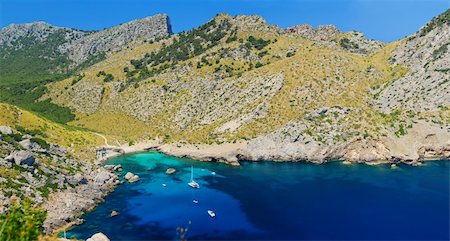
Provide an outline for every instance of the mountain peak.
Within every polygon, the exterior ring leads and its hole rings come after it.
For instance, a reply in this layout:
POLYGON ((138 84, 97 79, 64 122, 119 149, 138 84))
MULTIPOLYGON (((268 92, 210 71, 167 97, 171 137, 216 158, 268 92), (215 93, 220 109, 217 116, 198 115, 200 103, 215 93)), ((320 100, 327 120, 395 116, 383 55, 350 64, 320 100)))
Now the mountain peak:
POLYGON ((320 25, 316 28, 313 28, 311 25, 307 24, 303 24, 301 25, 297 25, 290 27, 288 27, 285 31, 286 33, 295 34, 308 39, 316 41, 328 41, 335 37, 339 34, 341 33, 341 31, 337 29, 337 27, 333 25, 320 25))

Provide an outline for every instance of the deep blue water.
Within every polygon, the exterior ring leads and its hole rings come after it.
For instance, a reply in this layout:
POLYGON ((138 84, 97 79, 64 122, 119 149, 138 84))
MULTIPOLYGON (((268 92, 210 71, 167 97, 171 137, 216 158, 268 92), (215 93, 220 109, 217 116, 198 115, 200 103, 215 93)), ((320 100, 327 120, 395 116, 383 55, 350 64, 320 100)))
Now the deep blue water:
POLYGON ((84 239, 97 232, 103 232, 113 240, 178 240, 177 227, 187 227, 190 219, 191 223, 186 236, 188 240, 209 239, 284 239, 307 240, 411 240, 449 240, 449 192, 450 186, 449 171, 450 166, 448 161, 427 162, 425 166, 415 167, 401 165, 396 169, 392 169, 388 166, 369 166, 361 164, 346 165, 336 162, 320 165, 302 163, 244 162, 241 167, 232 167, 222 164, 202 162, 177 158, 154 152, 121 156, 110 161, 107 164, 123 164, 123 174, 129 171, 139 175, 141 179, 138 183, 124 183, 108 196, 103 204, 84 216, 86 222, 70 230, 66 235, 84 239), (194 166, 194 175, 201 188, 196 191, 188 186, 191 165, 194 166), (175 167, 178 172, 169 176, 164 173, 168 167, 175 167), (216 218, 211 218, 207 213, 208 208, 214 210, 217 214, 216 218), (112 210, 117 210, 120 214, 114 218, 109 217, 112 210), (193 204, 192 199, 199 199, 199 204, 193 204))

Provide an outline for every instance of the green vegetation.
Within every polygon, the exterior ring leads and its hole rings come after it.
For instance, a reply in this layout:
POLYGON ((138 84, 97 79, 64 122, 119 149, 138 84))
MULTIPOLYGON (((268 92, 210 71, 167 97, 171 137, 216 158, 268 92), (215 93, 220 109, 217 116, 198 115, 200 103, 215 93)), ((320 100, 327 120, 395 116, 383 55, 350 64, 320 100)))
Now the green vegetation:
POLYGON ((424 36, 428 33, 434 29, 443 25, 449 22, 450 20, 450 9, 447 9, 445 12, 435 17, 420 30, 419 36, 424 36))
POLYGON ((265 47, 271 43, 271 41, 269 40, 265 40, 261 38, 256 38, 253 36, 249 36, 247 40, 247 41, 246 45, 250 48, 252 48, 252 47, 258 50, 262 50, 265 47))
POLYGON ((76 117, 69 108, 60 106, 53 103, 47 100, 38 100, 46 91, 46 84, 53 80, 45 80, 43 81, 38 81, 26 83, 20 83, 7 85, 0 89, 0 102, 3 102, 18 106, 27 110, 38 113, 42 116, 48 119, 58 123, 66 123, 71 121, 76 117))
MULTIPOLYGON (((44 101, 39 100, 42 95, 46 93, 46 84, 65 78, 82 69, 106 58, 105 54, 99 54, 91 56, 84 62, 73 69, 69 68, 71 62, 66 55, 59 52, 58 47, 67 41, 64 36, 71 30, 59 29, 49 35, 45 42, 41 42, 33 37, 28 36, 19 38, 13 42, 13 46, 0 45, 0 67, 1 71, 0 80, 0 101, 18 106, 24 109, 37 113, 50 120, 60 123, 66 123, 73 120, 75 116, 71 112, 69 108, 61 107, 46 100, 44 101), (21 45, 21 48, 16 47, 21 45)), ((85 77, 82 73, 72 79, 72 86, 85 77)))
POLYGON ((39 235, 43 232, 43 223, 46 217, 46 211, 33 208, 30 201, 26 198, 22 203, 18 204, 18 203, 12 205, 8 211, 4 214, 0 215, 0 240, 5 241, 27 241, 38 240, 39 235))
POLYGON ((359 46, 355 43, 351 42, 348 38, 342 38, 339 43, 341 47, 348 50, 349 49, 357 49, 359 46))
POLYGON ((450 45, 450 42, 448 42, 437 49, 433 51, 432 56, 433 56, 433 60, 435 60, 439 58, 444 54, 446 53, 448 49, 448 45, 450 45))

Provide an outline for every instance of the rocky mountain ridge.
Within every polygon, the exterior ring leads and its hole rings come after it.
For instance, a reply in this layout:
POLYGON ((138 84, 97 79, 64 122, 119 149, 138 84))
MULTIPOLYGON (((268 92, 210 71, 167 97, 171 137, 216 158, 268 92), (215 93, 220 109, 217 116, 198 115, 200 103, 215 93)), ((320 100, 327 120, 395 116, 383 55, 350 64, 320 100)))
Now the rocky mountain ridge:
MULTIPOLYGON (((138 140, 159 139, 166 143, 210 143, 248 142, 251 153, 258 153, 255 140, 276 139, 291 140, 279 142, 284 146, 295 146, 294 154, 285 156, 282 146, 278 147, 280 154, 266 155, 240 155, 257 160, 265 157, 272 159, 313 159, 326 160, 332 157, 358 158, 345 153, 341 148, 362 149, 369 145, 380 146, 373 151, 382 153, 370 157, 357 156, 362 159, 405 160, 419 160, 421 144, 412 152, 408 152, 411 158, 393 154, 395 148, 388 143, 396 143, 409 133, 421 133, 422 126, 438 124, 443 127, 442 131, 430 127, 442 143, 435 143, 438 157, 448 157, 445 151, 447 146, 449 114, 446 108, 434 114, 425 109, 419 110, 413 115, 401 106, 386 112, 377 103, 392 103, 395 99, 384 100, 387 91, 413 88, 401 80, 411 75, 422 78, 411 71, 411 63, 392 63, 403 49, 414 49, 416 44, 405 45, 405 40, 387 44, 365 39, 363 34, 355 32, 342 33, 333 26, 322 26, 315 29, 307 25, 298 26, 284 30, 268 24, 258 16, 232 16, 221 14, 199 28, 176 35, 157 46, 144 44, 135 46, 136 49, 151 49, 133 57, 128 49, 108 60, 108 64, 95 65, 83 73, 83 79, 75 83, 71 78, 53 84, 47 98, 58 104, 70 107, 81 113, 73 124, 108 133, 110 129, 98 126, 101 118, 113 118, 117 123, 131 118, 139 133, 114 131, 114 138, 134 138, 138 140), (316 155, 308 154, 300 150, 317 150, 316 155), (132 56, 125 65, 121 56, 132 56), (113 80, 107 80, 106 75, 111 75, 113 80), (319 152, 336 153, 319 155, 319 152)), ((426 41, 434 40, 437 44, 426 44, 430 56, 446 41, 448 26, 445 22, 412 41, 426 41)), ((439 100, 422 103, 446 106, 447 93, 435 85, 430 95, 439 100)), ((439 71, 439 75, 431 76, 429 81, 448 77, 447 73, 439 71)), ((441 65, 448 59, 444 52, 435 62, 441 65)), ((422 63, 417 65, 421 72, 424 68, 422 63)))
MULTIPOLYGON (((12 24, 0 30, 0 56, 10 55, 15 51, 48 41, 56 41, 49 39, 54 34, 58 40, 53 46, 61 56, 66 56, 69 62, 69 69, 73 69, 83 63, 92 59, 96 56, 107 55, 119 51, 136 42, 153 41, 168 37, 172 32, 168 16, 164 14, 157 15, 135 20, 110 28, 98 31, 82 31, 70 28, 61 27, 57 27, 44 22, 37 22, 21 24, 12 24)), ((49 58, 50 56, 43 55, 39 58, 49 58)))

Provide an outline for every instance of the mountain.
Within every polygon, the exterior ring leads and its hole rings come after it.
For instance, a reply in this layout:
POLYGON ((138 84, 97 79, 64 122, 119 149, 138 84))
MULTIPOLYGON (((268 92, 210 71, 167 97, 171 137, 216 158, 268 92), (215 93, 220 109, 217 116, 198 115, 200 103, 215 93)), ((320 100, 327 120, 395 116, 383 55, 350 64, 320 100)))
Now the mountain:
MULTIPOLYGON (((33 97, 18 103, 34 111, 43 113, 61 122, 102 133, 119 142, 157 140, 168 145, 243 143, 245 147, 225 158, 219 155, 218 159, 235 160, 240 158, 255 159, 302 159, 323 161, 328 159, 395 160, 399 159, 415 161, 424 155, 421 148, 427 143, 436 147, 436 155, 447 155, 449 111, 448 78, 448 10, 432 20, 417 32, 407 38, 388 44, 365 38, 363 34, 355 31, 343 32, 331 25, 321 26, 299 25, 283 29, 269 24, 259 16, 232 16, 221 13, 205 24, 189 31, 173 35, 167 15, 156 15, 97 32, 85 32, 71 29, 54 27, 44 23, 12 25, 2 29, 1 45, 13 52, 2 52, 5 58, 21 61, 14 56, 14 51, 27 51, 33 46, 19 39, 34 38, 36 43, 53 46, 53 55, 67 58, 66 66, 69 76, 58 81, 42 82, 30 86, 33 97), (371 155, 351 154, 354 148, 371 148, 371 155), (60 38, 52 37, 65 32, 60 38), (34 107, 40 103, 46 107, 34 107)), ((18 91, 14 100, 31 94, 18 91)), ((16 93, 9 85, 5 92, 16 93)))
POLYGON ((58 27, 42 22, 38 22, 23 24, 12 24, 0 30, 0 68, 3 72, 0 76, 0 86, 2 86, 0 101, 7 102, 40 113, 54 121, 65 123, 74 118, 68 109, 60 107, 51 103, 39 101, 39 97, 45 92, 45 84, 72 74, 105 58, 110 55, 134 44, 166 38, 171 34, 171 28, 168 16, 163 14, 136 20, 114 27, 99 31, 82 31, 69 28, 58 27))
POLYGON ((400 46, 396 49, 391 58, 392 65, 403 65, 409 67, 409 72, 403 77, 383 87, 379 94, 378 103, 382 110, 387 111, 391 111, 397 108, 402 108, 407 110, 419 112, 445 109, 450 103, 450 53, 448 50, 450 43, 450 9, 446 12, 434 18, 417 32, 401 41, 400 46))
POLYGON ((396 160, 415 161, 431 153, 421 149, 425 145, 433 146, 436 156, 448 156, 449 121, 447 67, 448 11, 434 19, 418 32, 403 40, 386 44, 365 38, 363 34, 354 31, 342 32, 332 26, 311 27, 307 25, 294 26, 285 30, 267 23, 259 16, 232 16, 221 14, 202 26, 157 42, 137 44, 81 71, 76 75, 49 85, 49 91, 43 98, 73 110, 78 115, 70 124, 101 132, 120 141, 158 139, 174 150, 171 145, 245 143, 227 157, 219 156, 210 159, 236 160, 240 158, 253 160, 266 159, 296 160, 301 159, 323 161, 330 159, 347 159, 369 161, 389 161, 396 160), (414 101, 409 101, 406 95, 414 95, 414 101))

